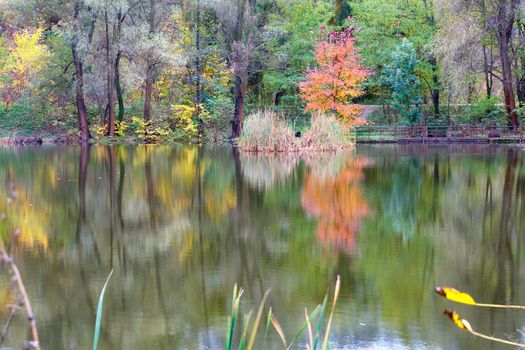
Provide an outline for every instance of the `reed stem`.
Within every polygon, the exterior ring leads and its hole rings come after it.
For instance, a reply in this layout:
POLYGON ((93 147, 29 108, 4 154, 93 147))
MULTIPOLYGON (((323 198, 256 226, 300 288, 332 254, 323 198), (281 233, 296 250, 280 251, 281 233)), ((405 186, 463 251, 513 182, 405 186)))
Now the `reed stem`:
POLYGON ((490 336, 480 333, 477 332, 473 330, 468 332, 475 336, 485 339, 504 344, 518 347, 523 348, 525 348, 525 344, 515 342, 508 340, 503 339, 490 336))
POLYGON ((29 344, 36 349, 40 349, 39 342, 39 338, 35 319, 32 308, 27 291, 24 284, 19 270, 12 257, 8 255, 3 247, 0 250, 0 259, 4 261, 11 268, 23 300, 24 307, 26 311, 31 330, 33 341, 29 344))
POLYGON ((495 308, 512 309, 525 309, 525 306, 519 305, 513 305, 495 304, 481 303, 477 303, 473 305, 475 306, 491 308, 495 308))

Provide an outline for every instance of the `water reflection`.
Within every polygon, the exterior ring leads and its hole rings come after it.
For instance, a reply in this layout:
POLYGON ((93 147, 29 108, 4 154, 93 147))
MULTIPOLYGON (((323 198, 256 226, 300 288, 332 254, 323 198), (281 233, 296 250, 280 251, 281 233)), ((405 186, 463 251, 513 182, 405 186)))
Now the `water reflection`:
POLYGON ((365 158, 351 156, 346 153, 333 156, 332 162, 335 162, 337 171, 332 167, 317 163, 316 160, 310 160, 311 170, 306 174, 301 197, 302 206, 309 215, 318 218, 317 234, 321 242, 335 246, 349 252, 353 249, 356 236, 361 227, 361 222, 368 214, 370 210, 366 199, 361 190, 360 182, 363 178, 363 168, 372 163, 365 158))
MULTIPOLYGON (((111 267, 116 271, 106 296, 102 348, 127 349, 221 348, 232 287, 237 282, 246 288, 245 309, 257 304, 267 288, 271 288, 270 303, 285 332, 292 333, 302 323, 304 310, 318 304, 339 273, 343 281, 341 300, 336 317, 333 348, 477 348, 490 346, 457 331, 440 313, 446 305, 431 294, 434 285, 450 285, 470 292, 482 301, 504 303, 525 303, 522 254, 525 211, 525 174, 522 151, 513 148, 499 147, 456 148, 370 147, 333 155, 299 156, 240 154, 230 148, 195 146, 81 146, 0 149, 0 175, 5 185, 0 189, 1 237, 15 248, 15 256, 32 297, 44 349, 86 348, 90 347, 98 292, 111 267)), ((517 337, 525 326, 519 314, 457 307, 459 313, 483 332, 517 337)), ((5 344, 18 347, 27 337, 23 318, 13 325, 5 344)), ((10 298, 3 291, 8 283, 6 273, 0 283, 0 303, 6 304, 10 298)), ((267 347, 279 348, 279 338, 272 334, 267 347)))

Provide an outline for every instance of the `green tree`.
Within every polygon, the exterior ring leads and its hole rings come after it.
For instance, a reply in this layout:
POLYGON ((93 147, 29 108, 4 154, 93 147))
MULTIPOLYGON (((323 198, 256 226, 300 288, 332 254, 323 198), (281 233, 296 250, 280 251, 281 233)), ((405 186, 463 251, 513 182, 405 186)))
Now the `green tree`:
MULTIPOLYGON (((434 51, 433 42, 437 29, 435 17, 435 1, 427 0, 385 1, 381 0, 364 0, 351 2, 353 20, 360 29, 356 34, 356 41, 364 60, 365 65, 375 71, 382 71, 384 66, 390 63, 392 53, 405 38, 413 43, 416 54, 420 62, 417 74, 422 84, 421 93, 432 100, 435 117, 440 115, 440 98, 441 80, 439 74, 439 66, 434 51)), ((378 75, 377 79, 370 79, 368 90, 376 96, 386 97, 382 81, 378 75)))
POLYGON ((392 102, 394 107, 400 114, 402 118, 407 120, 411 124, 416 124, 419 120, 421 116, 418 106, 422 103, 422 99, 420 95, 420 91, 421 85, 416 75, 416 68, 418 61, 414 47, 408 40, 404 40, 391 55, 391 63, 387 64, 383 70, 381 80, 383 84, 390 88, 392 92, 392 102))
POLYGON ((266 68, 262 75, 263 76, 262 93, 265 98, 266 103, 273 105, 277 110, 282 112, 289 116, 296 116, 301 115, 305 105, 298 96, 298 83, 304 81, 304 71, 315 62, 314 49, 321 36, 323 26, 327 24, 333 14, 328 1, 322 1, 306 0, 304 1, 279 1, 278 13, 271 18, 269 26, 273 34, 267 45, 268 56, 266 68))

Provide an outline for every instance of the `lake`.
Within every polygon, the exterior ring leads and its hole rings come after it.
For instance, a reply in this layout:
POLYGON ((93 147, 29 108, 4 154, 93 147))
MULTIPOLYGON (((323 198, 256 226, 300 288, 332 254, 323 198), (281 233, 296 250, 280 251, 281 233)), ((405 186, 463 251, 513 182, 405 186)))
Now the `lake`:
MULTIPOLYGON (((442 314, 445 308, 454 309, 480 332, 525 342, 525 311, 484 309, 447 302, 434 294, 435 286, 450 286, 467 291, 481 302, 525 304, 525 166, 523 150, 507 146, 360 146, 348 152, 306 156, 238 154, 229 147, 128 145, 124 146, 50 146, 0 149, 0 233, 20 270, 34 310, 43 349, 91 349, 98 296, 110 269, 115 270, 106 292, 100 349, 223 349, 234 283, 243 287, 242 312, 257 308, 265 291, 271 289, 268 302, 289 339, 304 321, 304 307, 313 310, 329 290, 331 298, 337 274, 342 282, 331 338, 331 349, 509 349, 474 337, 458 329, 442 314)), ((18 348, 30 337, 26 318, 21 310, 12 322, 3 345, 18 348)), ((0 327, 10 315, 6 305, 14 302, 8 269, 0 270, 0 327)), ((272 329, 264 346, 258 337, 259 348, 282 348, 278 335, 272 329)), ((296 348, 307 347, 303 336, 296 348)))

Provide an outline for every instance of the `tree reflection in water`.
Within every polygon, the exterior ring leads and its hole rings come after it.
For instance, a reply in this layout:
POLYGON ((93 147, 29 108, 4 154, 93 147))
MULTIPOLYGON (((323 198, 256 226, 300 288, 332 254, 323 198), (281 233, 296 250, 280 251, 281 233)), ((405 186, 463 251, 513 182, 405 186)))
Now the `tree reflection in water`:
POLYGON ((370 210, 366 198, 362 192, 360 182, 363 178, 363 169, 372 162, 362 157, 352 157, 339 155, 331 160, 340 163, 335 166, 340 168, 335 171, 331 168, 332 164, 324 164, 320 165, 318 161, 309 159, 310 169, 305 177, 305 182, 302 189, 301 202, 307 213, 319 219, 317 234, 321 242, 337 247, 349 252, 354 248, 355 238, 361 226, 363 219, 369 214, 370 210), (332 170, 328 176, 326 169, 332 170))
MULTIPOLYGON (((304 318, 304 306, 312 309, 322 298, 339 273, 342 279, 341 297, 334 323, 334 346, 360 348, 394 345, 399 348, 482 348, 480 344, 458 333, 440 316, 442 305, 437 304, 431 290, 436 284, 451 285, 476 295, 480 300, 521 303, 525 295, 524 281, 525 173, 522 152, 512 149, 421 149, 397 147, 362 148, 346 153, 303 156, 239 154, 226 147, 194 146, 137 146, 46 147, 0 150, 0 177, 6 182, 0 189, 2 198, 17 195, 12 202, 0 201, 2 234, 21 228, 15 257, 35 307, 43 349, 87 348, 91 344, 97 296, 110 268, 115 272, 105 298, 101 347, 115 349, 222 348, 225 322, 234 283, 244 287, 246 309, 258 304, 264 292, 271 287, 270 302, 286 334, 293 333, 304 318)), ((522 317, 494 312, 471 311, 463 316, 491 334, 524 328, 522 317)), ((26 322, 14 322, 5 345, 16 345, 27 338, 26 322)), ((4 304, 10 302, 3 292, 9 281, 0 279, 0 296, 4 304)), ((277 346, 279 339, 270 338, 268 347, 277 346)), ((8 316, 0 307, 0 324, 8 316)))

